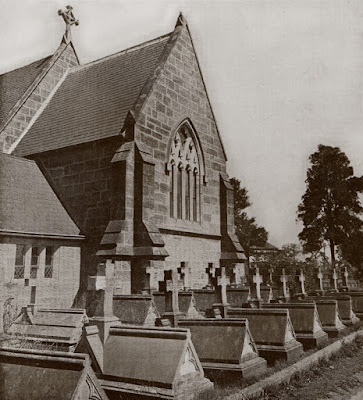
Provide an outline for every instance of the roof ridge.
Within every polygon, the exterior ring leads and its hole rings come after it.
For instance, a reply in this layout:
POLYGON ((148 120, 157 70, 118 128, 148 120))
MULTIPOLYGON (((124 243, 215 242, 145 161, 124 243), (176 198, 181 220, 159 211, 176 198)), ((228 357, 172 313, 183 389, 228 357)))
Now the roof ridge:
POLYGON ((0 74, 0 78, 1 77, 9 73, 11 73, 39 62, 42 61, 41 65, 40 65, 36 68, 40 68, 41 69, 48 60, 49 59, 54 55, 52 54, 50 54, 46 56, 30 62, 21 66, 15 68, 7 71, 0 74))
POLYGON ((69 72, 76 72, 82 70, 99 63, 107 60, 112 59, 117 57, 139 49, 159 42, 166 39, 167 38, 174 32, 172 31, 168 33, 141 43, 127 48, 118 52, 100 58, 83 65, 75 66, 69 70, 71 71, 69 72))

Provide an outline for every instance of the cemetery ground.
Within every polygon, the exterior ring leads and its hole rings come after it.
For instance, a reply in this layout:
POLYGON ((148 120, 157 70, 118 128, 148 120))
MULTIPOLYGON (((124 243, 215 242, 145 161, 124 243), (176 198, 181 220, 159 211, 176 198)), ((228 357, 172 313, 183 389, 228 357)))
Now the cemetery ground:
MULTIPOLYGON (((287 382, 271 386, 265 389, 263 395, 243 397, 241 391, 245 388, 267 377, 273 378, 273 375, 281 371, 288 369, 294 363, 278 362, 273 366, 268 368, 266 373, 261 378, 242 380, 238 382, 221 382, 215 385, 214 389, 201 393, 196 400, 217 400, 221 399, 230 400, 310 400, 354 400, 361 398, 355 396, 363 390, 363 335, 361 332, 352 342, 343 344, 339 350, 327 357, 321 358, 318 363, 312 364, 311 368, 295 373, 287 382)), ((304 353, 303 360, 315 353, 317 349, 312 349, 304 353)), ((324 349, 340 339, 331 339, 324 345, 319 348, 324 349)), ((346 336, 362 328, 361 327, 349 328, 346 336)))

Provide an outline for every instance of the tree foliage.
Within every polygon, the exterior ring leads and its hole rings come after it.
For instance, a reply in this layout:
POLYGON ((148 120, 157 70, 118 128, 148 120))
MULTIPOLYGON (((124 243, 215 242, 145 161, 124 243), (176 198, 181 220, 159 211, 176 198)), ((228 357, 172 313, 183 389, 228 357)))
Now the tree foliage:
POLYGON ((309 156, 311 165, 307 172, 307 189, 298 208, 298 218, 303 222, 304 227, 299 236, 305 251, 311 252, 318 251, 326 241, 330 248, 332 264, 335 264, 335 250, 337 246, 348 242, 351 235, 361 229, 362 221, 359 217, 363 210, 357 194, 363 190, 363 177, 358 178, 353 176, 353 169, 347 156, 337 147, 319 145, 317 151, 309 156))
POLYGON ((268 239, 268 233, 264 228, 257 225, 254 217, 250 218, 244 210, 251 205, 246 188, 242 187, 239 180, 233 177, 230 181, 234 190, 234 213, 236 234, 244 250, 247 257, 248 258, 250 254, 250 250, 251 246, 264 246, 268 239))

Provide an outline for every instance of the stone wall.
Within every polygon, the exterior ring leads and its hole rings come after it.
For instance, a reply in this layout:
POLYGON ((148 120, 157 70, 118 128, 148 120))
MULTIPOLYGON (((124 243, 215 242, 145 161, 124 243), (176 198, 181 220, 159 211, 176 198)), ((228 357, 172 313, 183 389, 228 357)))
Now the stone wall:
POLYGON ((165 225, 174 225, 174 220, 169 217, 169 176, 166 172, 166 163, 168 159, 168 149, 176 129, 183 120, 189 118, 197 133, 203 152, 207 184, 201 186, 201 224, 203 231, 213 234, 220 234, 219 177, 220 172, 226 173, 226 161, 214 118, 188 31, 184 26, 165 63, 163 69, 154 86, 138 118, 135 128, 135 138, 150 148, 155 164, 155 194, 154 221, 158 226, 165 225))
POLYGON ((31 297, 32 287, 36 287, 35 292, 35 304, 45 307, 66 308, 71 308, 79 287, 80 279, 81 250, 79 241, 78 244, 71 241, 61 241, 53 239, 33 239, 18 237, 7 237, 3 236, 0 240, 0 333, 3 327, 4 303, 8 304, 8 309, 12 309, 16 315, 20 312, 21 308, 31 303, 31 297), (16 253, 16 244, 22 245, 26 245, 24 278, 14 278, 16 253), (45 251, 46 246, 52 246, 54 250, 53 263, 53 270, 52 277, 45 277, 45 251), (39 247, 40 251, 36 278, 31 278, 31 248, 35 246, 39 247))
POLYGON ((27 93, 23 103, 15 114, 0 133, 0 148, 3 152, 8 153, 12 145, 21 135, 31 122, 33 118, 42 105, 46 102, 49 96, 68 69, 79 64, 73 48, 70 44, 66 45, 62 43, 60 47, 52 58, 53 64, 44 76, 34 88, 27 93))

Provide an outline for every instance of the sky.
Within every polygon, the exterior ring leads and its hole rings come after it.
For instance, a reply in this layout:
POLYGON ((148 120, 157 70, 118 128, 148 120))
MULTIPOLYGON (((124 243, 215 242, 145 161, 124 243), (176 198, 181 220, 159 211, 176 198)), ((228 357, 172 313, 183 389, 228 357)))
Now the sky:
POLYGON ((208 92, 227 154, 229 176, 238 178, 247 189, 252 205, 248 211, 269 233, 269 242, 278 246, 299 241, 297 237, 303 226, 296 221, 297 207, 306 188, 305 181, 309 155, 317 150, 319 144, 338 146, 346 153, 357 177, 363 174, 363 0, 333 0, 179 0, 0 0, 0 74, 52 54, 58 46, 64 32, 64 23, 57 10, 71 4, 80 24, 72 29, 73 42, 82 64, 172 31, 180 10, 187 20, 208 92))

